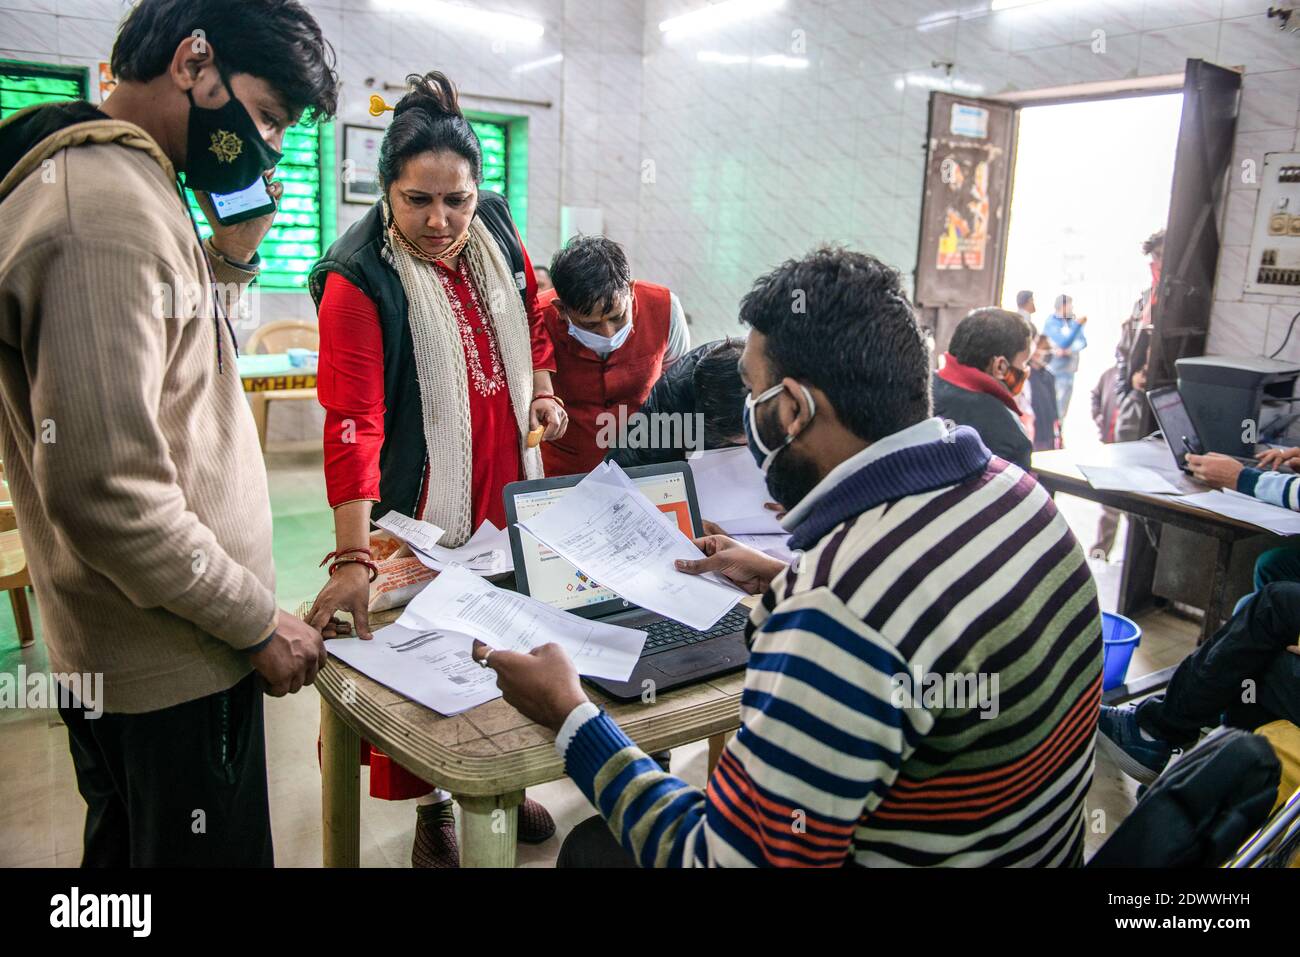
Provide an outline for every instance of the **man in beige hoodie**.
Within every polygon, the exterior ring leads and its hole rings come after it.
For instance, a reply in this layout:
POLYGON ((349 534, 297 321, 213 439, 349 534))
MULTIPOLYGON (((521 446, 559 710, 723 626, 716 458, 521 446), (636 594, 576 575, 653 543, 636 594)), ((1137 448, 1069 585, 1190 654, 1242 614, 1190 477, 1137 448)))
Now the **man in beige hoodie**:
POLYGON ((224 227, 216 223, 206 193, 242 190, 274 167, 285 129, 303 115, 332 116, 338 93, 331 52, 314 20, 296 0, 141 0, 121 28, 111 59, 118 88, 98 109, 86 102, 33 107, 0 125, 0 447, 32 573, 53 673, 102 675, 101 717, 66 696, 60 708, 87 813, 83 865, 271 865, 262 693, 281 695, 311 684, 326 656, 320 634, 275 604, 268 491, 256 431, 241 389, 228 313, 257 271, 259 245, 274 216, 224 227), (204 205, 215 234, 201 245, 176 180, 179 171, 204 205))

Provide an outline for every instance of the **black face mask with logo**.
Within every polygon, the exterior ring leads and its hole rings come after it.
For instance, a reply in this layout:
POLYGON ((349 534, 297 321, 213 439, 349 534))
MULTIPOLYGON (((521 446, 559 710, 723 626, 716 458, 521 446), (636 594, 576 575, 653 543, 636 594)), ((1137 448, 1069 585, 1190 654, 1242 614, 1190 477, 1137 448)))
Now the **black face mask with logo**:
POLYGON ((222 194, 237 192, 251 186, 264 172, 273 168, 280 162, 282 155, 267 144, 241 102, 235 95, 228 78, 223 71, 221 77, 230 98, 223 106, 213 109, 196 105, 191 91, 186 91, 191 107, 188 125, 185 183, 190 189, 222 194))

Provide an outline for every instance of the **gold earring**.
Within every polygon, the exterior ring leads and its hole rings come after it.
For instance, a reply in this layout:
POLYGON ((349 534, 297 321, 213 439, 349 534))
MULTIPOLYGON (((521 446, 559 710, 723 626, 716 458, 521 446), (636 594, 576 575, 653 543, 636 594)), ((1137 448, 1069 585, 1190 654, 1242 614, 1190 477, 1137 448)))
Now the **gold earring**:
POLYGON ((381 95, 376 94, 372 94, 369 99, 369 111, 370 115, 377 117, 381 116, 384 111, 393 111, 395 107, 387 104, 381 95))

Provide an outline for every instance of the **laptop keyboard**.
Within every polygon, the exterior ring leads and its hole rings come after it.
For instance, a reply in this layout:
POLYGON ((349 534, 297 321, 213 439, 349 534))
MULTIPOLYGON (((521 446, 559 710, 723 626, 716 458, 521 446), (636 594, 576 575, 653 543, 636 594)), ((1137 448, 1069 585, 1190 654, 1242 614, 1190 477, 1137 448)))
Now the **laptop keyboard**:
POLYGON ((642 657, 742 631, 750 613, 746 606, 738 606, 722 617, 709 631, 698 631, 673 620, 662 619, 645 626, 647 637, 642 653, 642 657))

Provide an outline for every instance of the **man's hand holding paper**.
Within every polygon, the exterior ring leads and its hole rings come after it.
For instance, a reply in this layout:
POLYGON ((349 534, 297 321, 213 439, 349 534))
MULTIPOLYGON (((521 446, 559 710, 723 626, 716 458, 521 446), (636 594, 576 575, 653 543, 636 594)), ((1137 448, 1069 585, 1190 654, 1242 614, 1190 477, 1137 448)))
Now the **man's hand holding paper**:
POLYGON ((583 572, 628 601, 699 630, 707 630, 732 608, 739 597, 737 589, 714 576, 694 578, 680 573, 675 564, 678 560, 697 561, 706 556, 639 491, 616 464, 604 463, 580 482, 571 493, 534 517, 521 522, 521 527, 583 572))

